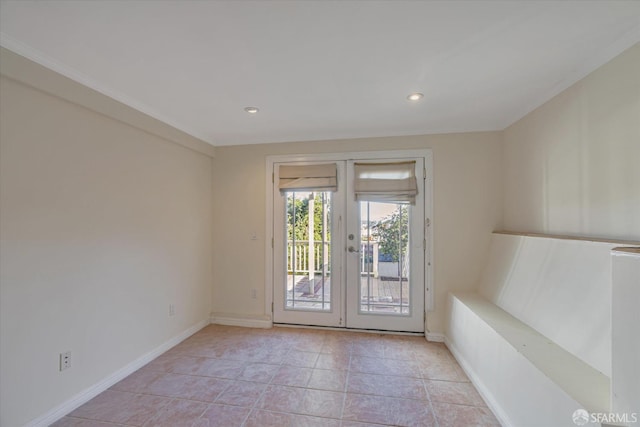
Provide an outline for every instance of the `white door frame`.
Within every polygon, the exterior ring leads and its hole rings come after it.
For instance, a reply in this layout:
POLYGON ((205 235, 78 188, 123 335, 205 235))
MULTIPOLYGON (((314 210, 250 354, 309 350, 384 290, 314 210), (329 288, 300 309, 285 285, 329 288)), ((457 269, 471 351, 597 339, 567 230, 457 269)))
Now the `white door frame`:
MULTIPOLYGON (((424 278, 425 296, 424 306, 427 313, 434 310, 434 294, 433 279, 434 275, 433 248, 434 225, 433 214, 433 154, 431 149, 411 149, 409 150, 371 151, 357 152, 300 154, 267 156, 265 175, 266 188, 265 259, 265 314, 269 316, 271 325, 273 325, 273 302, 274 280, 273 262, 274 250, 273 246, 274 238, 273 207, 274 177, 273 172, 275 163, 292 162, 344 161, 363 158, 374 159, 378 158, 385 159, 416 157, 422 157, 425 161, 425 174, 426 178, 425 185, 425 239, 426 247, 424 264, 425 270, 424 278)), ((425 336, 428 330, 425 317, 425 336)))
MULTIPOLYGON (((280 322, 296 324, 335 327, 344 327, 343 320, 344 304, 343 275, 344 270, 342 252, 344 231, 342 221, 334 216, 338 212, 340 217, 345 209, 343 205, 346 198, 346 190, 343 185, 338 185, 337 191, 331 193, 331 208, 332 214, 330 232, 331 238, 330 263, 331 277, 329 286, 330 290, 330 310, 299 309, 287 310, 285 302, 281 299, 275 298, 271 319, 273 323, 276 311, 280 313, 280 322)), ((274 225, 274 237, 272 253, 272 265, 277 265, 286 262, 284 251, 274 251, 275 248, 282 249, 287 247, 286 238, 283 227, 277 233, 274 225)), ((283 196, 280 205, 273 205, 274 218, 286 218, 286 211, 283 196)), ((336 162, 338 184, 342 181, 346 174, 344 162, 336 162)), ((276 195, 281 196, 275 184, 279 180, 277 171, 274 166, 274 182, 272 193, 272 200, 278 200, 276 195)), ((275 287, 276 278, 287 281, 287 272, 281 277, 282 271, 273 270, 273 276, 274 292, 280 287, 275 287)), ((296 162, 294 164, 313 164, 313 162, 296 162)), ((286 285, 282 288, 286 293, 286 285)), ((275 165, 283 163, 274 162, 275 165)), ((279 222, 281 227, 283 222, 279 222)))
MULTIPOLYGON (((409 210, 408 233, 408 243, 410 247, 408 251, 410 271, 408 272, 409 282, 409 302, 410 311, 404 314, 362 310, 362 302, 361 298, 362 286, 361 266, 362 259, 359 253, 344 252, 345 258, 345 287, 346 323, 349 328, 355 328, 415 332, 425 332, 425 319, 422 314, 426 312, 425 288, 426 258, 426 216, 424 212, 426 194, 424 188, 426 176, 423 180, 423 172, 426 168, 423 156, 409 157, 380 159, 367 157, 347 162, 347 195, 345 217, 346 233, 359 236, 355 242, 361 243, 362 219, 361 213, 362 202, 356 201, 354 187, 355 163, 398 161, 415 161, 415 173, 417 178, 418 192, 415 198, 415 203, 403 205, 409 210), (353 285, 349 293, 349 283, 353 285)), ((399 286, 402 287, 402 281, 398 281, 399 286)), ((398 208, 398 204, 391 204, 398 208)), ((353 243, 348 242, 345 246, 353 243)))

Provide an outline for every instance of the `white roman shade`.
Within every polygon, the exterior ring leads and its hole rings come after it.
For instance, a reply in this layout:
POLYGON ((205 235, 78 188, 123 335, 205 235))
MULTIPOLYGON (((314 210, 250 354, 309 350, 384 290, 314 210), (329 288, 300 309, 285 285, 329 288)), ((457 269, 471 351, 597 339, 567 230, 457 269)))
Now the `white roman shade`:
POLYGON ((278 187, 281 192, 290 191, 337 191, 337 167, 335 163, 329 163, 325 164, 303 165, 279 165, 279 178, 278 187))
POLYGON ((415 175, 415 161, 402 161, 404 162, 386 163, 354 163, 355 173, 354 187, 356 200, 361 201, 373 201, 406 203, 415 204, 415 197, 418 193, 416 176, 415 175))

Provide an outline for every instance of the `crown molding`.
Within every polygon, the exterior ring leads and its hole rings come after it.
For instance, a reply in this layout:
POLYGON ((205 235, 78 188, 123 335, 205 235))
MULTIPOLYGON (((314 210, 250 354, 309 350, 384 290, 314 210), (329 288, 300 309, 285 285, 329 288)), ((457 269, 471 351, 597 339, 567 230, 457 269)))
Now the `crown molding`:
POLYGON ((216 154, 213 142, 182 125, 174 122, 158 113, 151 108, 129 97, 103 86, 86 76, 53 60, 40 52, 25 45, 0 32, 0 44, 2 48, 0 66, 0 73, 11 79, 105 115, 212 157, 216 154))
POLYGON ((640 42, 640 23, 621 35, 617 40, 600 51, 578 67, 548 90, 543 92, 524 107, 516 110, 511 118, 503 123, 500 129, 504 130, 517 122, 536 109, 593 72, 627 50, 640 42))

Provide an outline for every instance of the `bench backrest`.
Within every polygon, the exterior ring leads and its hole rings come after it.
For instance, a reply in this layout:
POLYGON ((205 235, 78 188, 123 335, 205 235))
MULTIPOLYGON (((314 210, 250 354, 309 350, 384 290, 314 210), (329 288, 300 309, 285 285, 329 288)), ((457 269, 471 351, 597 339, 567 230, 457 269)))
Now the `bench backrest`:
POLYGON ((604 374, 611 378, 611 292, 612 274, 611 248, 618 247, 619 243, 503 233, 494 233, 487 265, 479 283, 478 291, 489 300, 604 374))

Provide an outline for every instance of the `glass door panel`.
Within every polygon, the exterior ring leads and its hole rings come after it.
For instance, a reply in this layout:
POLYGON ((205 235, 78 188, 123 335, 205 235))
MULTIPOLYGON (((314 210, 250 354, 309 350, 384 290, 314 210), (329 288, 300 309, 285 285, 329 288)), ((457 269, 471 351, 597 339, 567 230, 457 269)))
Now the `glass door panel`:
POLYGON ((399 315, 410 315, 411 306, 409 252, 409 210, 408 205, 398 203, 360 202, 361 243, 360 248, 360 312, 373 313, 381 313, 399 315))
POLYGON ((287 232, 286 256, 287 262, 287 289, 285 309, 303 309, 323 311, 331 311, 331 192, 286 192, 287 232))
MULTIPOLYGON (((382 200, 356 200, 354 160, 335 161, 337 173, 337 191, 279 190, 274 184, 273 201, 273 323, 327 326, 382 330, 424 332, 425 252, 425 188, 423 179, 418 179, 417 195, 399 200, 385 193, 382 200)), ((394 167, 394 163, 412 164, 411 175, 423 177, 424 158, 374 159, 389 169, 394 167)), ((279 165, 308 165, 294 162, 290 163, 274 163, 274 183, 278 182, 279 165)), ((366 160, 357 160, 358 164, 367 169, 366 160)))
MULTIPOLYGON (((377 196, 381 201, 356 201, 353 180, 355 160, 347 163, 348 181, 348 190, 346 210, 348 241, 346 264, 346 326, 354 328, 420 332, 424 331, 425 232, 424 208, 424 179, 417 180, 418 191, 414 202, 394 201, 392 196, 377 196)), ((422 176, 424 162, 420 159, 415 159, 415 176, 422 176)), ((400 160, 375 159, 392 164, 400 160)), ((359 159, 358 164, 367 163, 359 159)))
MULTIPOLYGON (((329 326, 344 326, 343 320, 342 291, 341 283, 342 259, 340 251, 334 250, 341 246, 340 213, 344 208, 344 192, 339 186, 337 191, 281 191, 276 187, 273 192, 274 208, 274 239, 273 243, 274 275, 273 318, 275 323, 329 326)), ((343 176, 344 166, 342 162, 337 164, 338 177, 343 176)), ((278 182, 279 163, 274 165, 274 181, 278 182)))

